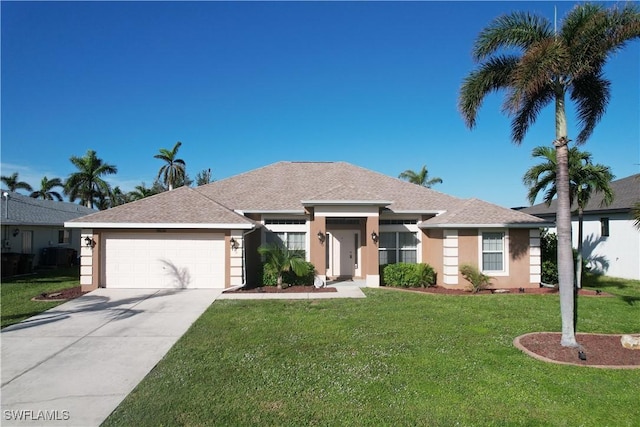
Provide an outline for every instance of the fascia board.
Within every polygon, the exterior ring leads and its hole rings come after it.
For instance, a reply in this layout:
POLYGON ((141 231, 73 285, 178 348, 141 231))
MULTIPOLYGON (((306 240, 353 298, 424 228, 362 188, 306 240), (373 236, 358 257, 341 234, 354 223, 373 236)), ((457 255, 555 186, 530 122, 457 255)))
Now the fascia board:
POLYGON ((67 228, 108 229, 114 228, 123 229, 245 229, 249 230, 255 228, 255 224, 240 224, 208 223, 101 223, 79 222, 65 222, 63 227, 67 228))
POLYGON ((303 206, 309 206, 334 205, 338 206, 359 205, 368 205, 385 206, 389 205, 393 203, 393 201, 383 200, 302 200, 301 202, 303 206))
POLYGON ((433 224, 423 223, 418 225, 418 228, 423 229, 447 229, 460 228, 458 229, 467 228, 539 228, 552 227, 556 224, 549 222, 545 222, 543 223, 519 223, 487 224, 433 224))

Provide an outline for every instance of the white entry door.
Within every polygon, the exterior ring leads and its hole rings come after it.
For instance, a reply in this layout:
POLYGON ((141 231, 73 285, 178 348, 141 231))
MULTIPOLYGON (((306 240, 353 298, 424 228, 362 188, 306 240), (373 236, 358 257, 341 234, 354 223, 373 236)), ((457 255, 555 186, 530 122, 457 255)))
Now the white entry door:
POLYGON ((331 259, 332 275, 339 277, 349 277, 358 276, 360 268, 359 263, 359 232, 352 230, 334 230, 332 234, 333 251, 331 259))

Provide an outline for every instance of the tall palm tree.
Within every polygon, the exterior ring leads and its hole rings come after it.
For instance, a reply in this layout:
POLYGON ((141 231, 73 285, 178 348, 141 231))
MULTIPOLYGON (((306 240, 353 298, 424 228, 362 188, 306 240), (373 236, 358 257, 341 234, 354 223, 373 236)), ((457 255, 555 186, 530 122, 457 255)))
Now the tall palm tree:
POLYGON ((54 178, 50 180, 45 176, 41 180, 40 190, 32 192, 30 196, 34 198, 40 198, 46 200, 53 200, 62 201, 63 199, 60 193, 53 191, 54 188, 59 187, 64 187, 62 181, 58 178, 54 178))
MULTIPOLYGON (((613 202, 614 194, 610 184, 614 177, 609 167, 601 164, 593 164, 591 153, 580 151, 577 147, 573 147, 568 150, 568 162, 570 205, 576 203, 578 214, 578 241, 576 271, 576 287, 581 288, 582 269, 583 219, 585 209, 593 193, 602 193, 603 199, 600 206, 607 206, 613 202)), ((531 156, 543 159, 543 163, 534 166, 525 173, 523 181, 529 188, 528 196, 529 202, 533 205, 538 194, 545 189, 544 202, 549 206, 557 193, 556 179, 557 167, 556 152, 552 147, 535 147, 531 156)))
POLYGON ((436 184, 444 182, 440 177, 429 178, 429 174, 425 164, 423 165, 420 171, 417 172, 409 169, 406 170, 399 175, 399 179, 403 179, 415 184, 429 188, 436 184))
POLYGON ((102 179, 102 176, 118 173, 116 166, 110 164, 104 163, 102 159, 98 158, 94 150, 88 150, 84 157, 71 156, 70 161, 78 170, 70 175, 65 184, 65 192, 69 197, 72 202, 79 198, 81 203, 90 208, 94 208, 94 203, 103 204, 101 200, 106 198, 110 193, 110 187, 108 183, 102 179))
POLYGON ((586 141, 605 112, 610 96, 610 83, 604 76, 603 70, 608 58, 624 47, 627 42, 640 37, 640 14, 635 4, 628 3, 621 7, 606 9, 601 4, 580 4, 569 12, 557 32, 549 20, 544 17, 521 12, 516 12, 496 18, 479 34, 473 49, 473 57, 480 65, 464 79, 459 98, 459 108, 468 127, 473 128, 476 122, 477 113, 485 97, 490 93, 502 90, 506 91, 503 109, 512 119, 512 141, 519 145, 543 108, 551 104, 555 106, 555 137, 553 144, 557 152, 557 179, 558 209, 557 213, 559 282, 562 328, 561 345, 573 347, 577 346, 574 321, 575 301, 573 285, 570 202, 568 168, 568 144, 570 140, 567 131, 566 102, 567 96, 574 102, 581 130, 576 139, 579 144, 586 141))
POLYGON ((32 187, 28 183, 23 181, 19 181, 17 172, 9 176, 1 176, 0 179, 3 184, 7 186, 7 189, 12 192, 16 192, 19 188, 27 191, 33 191, 32 187))
POLYGON ((162 182, 167 186, 170 191, 180 183, 184 183, 186 172, 186 165, 183 159, 177 159, 177 152, 182 144, 179 140, 175 145, 172 150, 161 148, 160 153, 154 156, 154 158, 164 161, 165 163, 160 169, 157 178, 158 179, 162 178, 162 182))

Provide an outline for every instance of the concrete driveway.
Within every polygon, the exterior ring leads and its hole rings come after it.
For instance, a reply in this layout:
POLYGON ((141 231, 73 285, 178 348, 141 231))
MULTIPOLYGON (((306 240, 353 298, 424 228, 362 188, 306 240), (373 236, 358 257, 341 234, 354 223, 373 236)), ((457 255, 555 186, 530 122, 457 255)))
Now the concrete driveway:
POLYGON ((99 289, 1 331, 2 425, 98 426, 133 389, 220 294, 221 290, 187 290, 99 289))

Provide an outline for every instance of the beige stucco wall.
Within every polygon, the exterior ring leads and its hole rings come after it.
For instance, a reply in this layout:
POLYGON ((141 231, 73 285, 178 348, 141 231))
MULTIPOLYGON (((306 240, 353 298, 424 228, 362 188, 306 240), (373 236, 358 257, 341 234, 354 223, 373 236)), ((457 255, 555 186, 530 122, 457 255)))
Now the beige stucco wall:
MULTIPOLYGON (((531 260, 536 258, 536 254, 532 257, 530 246, 530 229, 508 229, 508 254, 507 259, 509 275, 505 276, 492 276, 492 288, 532 288, 540 286, 538 281, 532 280, 532 268, 536 269, 531 260)), ((444 265, 443 248, 444 236, 444 230, 438 229, 423 230, 422 239, 422 262, 429 263, 437 272, 437 285, 449 288, 465 288, 468 284, 467 280, 458 273, 458 284, 454 285, 444 283, 443 277, 444 265)), ((457 243, 458 265, 467 264, 479 266, 480 257, 479 252, 480 238, 478 229, 457 229, 457 243)))
POLYGON ((421 235, 422 255, 422 262, 429 264, 436 270, 436 283, 439 287, 443 285, 443 230, 437 229, 429 229, 427 230, 423 230, 421 235))

